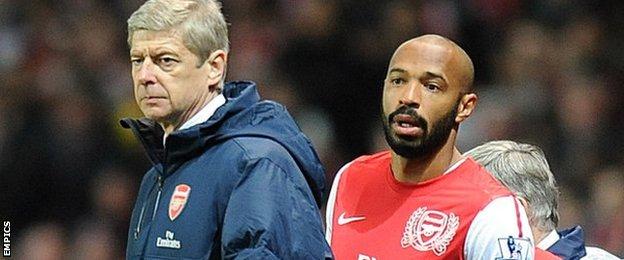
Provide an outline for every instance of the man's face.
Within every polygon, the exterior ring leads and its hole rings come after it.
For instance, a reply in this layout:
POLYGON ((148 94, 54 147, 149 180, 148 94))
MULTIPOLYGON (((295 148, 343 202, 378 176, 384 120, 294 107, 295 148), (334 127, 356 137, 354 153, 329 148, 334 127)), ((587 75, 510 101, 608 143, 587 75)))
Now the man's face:
POLYGON ((210 67, 206 63, 200 64, 199 58, 184 45, 181 37, 174 31, 149 31, 141 30, 133 33, 130 53, 132 64, 132 70, 135 98, 141 110, 145 116, 160 123, 176 125, 189 118, 191 111, 201 108, 209 94, 209 86, 208 71, 210 67))
POLYGON ((395 153, 409 159, 418 158, 438 150, 447 140, 452 130, 457 124, 457 111, 461 96, 461 89, 460 76, 456 69, 458 61, 451 48, 426 42, 412 42, 401 46, 395 53, 390 63, 384 86, 382 105, 382 119, 387 142, 395 153))

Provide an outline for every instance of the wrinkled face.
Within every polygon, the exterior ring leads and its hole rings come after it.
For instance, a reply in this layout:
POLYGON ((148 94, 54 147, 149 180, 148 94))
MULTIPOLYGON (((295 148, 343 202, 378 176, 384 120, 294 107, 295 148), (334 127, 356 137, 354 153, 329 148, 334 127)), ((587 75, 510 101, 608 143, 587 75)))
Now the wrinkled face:
POLYGON ((206 63, 200 64, 199 58, 184 45, 181 37, 174 31, 148 31, 143 30, 133 33, 130 54, 132 65, 132 76, 136 101, 145 116, 160 123, 176 125, 188 118, 190 113, 200 107, 209 95, 209 84, 208 73, 209 67, 206 63))
POLYGON ((446 46, 427 42, 409 42, 398 48, 391 60, 384 84, 382 107, 382 119, 387 142, 395 153, 406 158, 417 158, 431 153, 439 149, 447 140, 451 131, 459 122, 457 118, 457 111, 461 97, 461 76, 458 72, 458 62, 455 50, 446 46))

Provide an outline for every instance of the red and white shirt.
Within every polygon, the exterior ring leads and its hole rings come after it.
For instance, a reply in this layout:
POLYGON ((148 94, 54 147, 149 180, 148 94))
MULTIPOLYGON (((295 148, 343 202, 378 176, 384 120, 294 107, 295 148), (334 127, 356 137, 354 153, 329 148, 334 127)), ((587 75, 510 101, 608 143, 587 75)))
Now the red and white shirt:
POLYGON ((497 181, 481 166, 470 158, 464 159, 454 165, 443 174, 430 180, 416 184, 399 183, 394 177, 391 170, 391 153, 387 151, 372 155, 361 157, 344 166, 334 180, 328 203, 326 218, 327 222, 326 238, 331 246, 336 259, 378 260, 393 259, 533 259, 534 251, 534 242, 524 209, 510 191, 497 181))

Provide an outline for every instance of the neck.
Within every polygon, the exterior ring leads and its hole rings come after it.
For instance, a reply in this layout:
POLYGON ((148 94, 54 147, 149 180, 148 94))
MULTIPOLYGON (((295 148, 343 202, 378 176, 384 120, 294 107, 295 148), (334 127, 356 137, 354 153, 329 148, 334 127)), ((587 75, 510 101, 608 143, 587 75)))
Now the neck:
POLYGON ((457 162, 463 157, 454 145, 455 141, 455 134, 453 129, 446 142, 440 149, 430 154, 420 158, 408 159, 400 156, 394 152, 392 152, 392 159, 391 166, 395 179, 400 182, 409 183, 418 183, 440 176, 452 165, 457 162))
POLYGON ((211 101, 217 96, 219 95, 219 91, 210 91, 208 94, 198 99, 185 111, 181 115, 176 117, 177 120, 168 121, 159 123, 163 129, 165 136, 167 136, 174 131, 178 129, 187 121, 195 115, 211 101))
POLYGON ((538 228, 532 228, 532 231, 534 238, 536 242, 536 244, 542 241, 551 231, 543 231, 538 228))

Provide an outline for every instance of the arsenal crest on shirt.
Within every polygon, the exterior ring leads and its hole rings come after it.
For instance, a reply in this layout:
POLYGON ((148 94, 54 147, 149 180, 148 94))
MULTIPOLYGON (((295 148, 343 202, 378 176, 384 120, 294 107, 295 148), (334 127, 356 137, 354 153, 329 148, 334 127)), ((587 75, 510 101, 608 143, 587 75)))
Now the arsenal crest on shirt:
POLYGON ((407 222, 401 244, 403 248, 412 247, 419 251, 427 251, 432 250, 438 257, 446 251, 447 247, 454 236, 459 225, 459 217, 452 213, 448 215, 442 212, 434 210, 427 210, 427 207, 420 207, 412 214, 407 222))
POLYGON ((184 208, 189 196, 191 189, 191 187, 185 184, 178 184, 175 188, 173 193, 169 204, 168 215, 171 221, 174 221, 181 213, 184 208))

